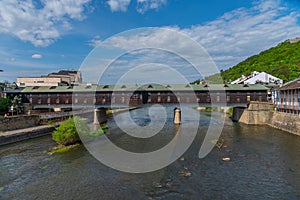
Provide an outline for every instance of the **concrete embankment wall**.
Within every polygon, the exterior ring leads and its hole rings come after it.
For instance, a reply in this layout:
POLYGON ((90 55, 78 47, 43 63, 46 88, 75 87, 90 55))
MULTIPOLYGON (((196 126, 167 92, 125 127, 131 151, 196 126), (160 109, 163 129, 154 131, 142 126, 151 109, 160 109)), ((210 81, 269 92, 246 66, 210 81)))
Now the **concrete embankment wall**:
POLYGON ((247 109, 244 109, 240 117, 239 122, 241 122, 247 124, 257 124, 255 125, 264 124, 269 124, 272 119, 273 111, 273 104, 266 102, 251 102, 248 107, 247 109))
POLYGON ((272 120, 267 124, 269 125, 276 128, 286 131, 300 136, 300 116, 296 114, 287 113, 279 112, 274 112, 273 115, 272 120))
POLYGON ((27 128, 37 126, 39 125, 40 119, 38 115, 32 115, 30 116, 21 116, 13 117, 1 118, 0 121, 0 131, 9 131, 14 130, 27 128))
POLYGON ((274 111, 273 112, 274 108, 273 104, 269 103, 257 102, 251 102, 248 108, 236 108, 234 109, 232 118, 236 121, 247 124, 258 125, 267 125, 295 134, 300 136, 300 115, 288 113, 286 113, 274 111))
MULTIPOLYGON (((32 129, 21 131, 15 133, 3 135, 0 135, 0 145, 3 145, 17 142, 25 140, 42 136, 47 135, 54 131, 55 127, 53 126, 42 126, 44 127, 40 127, 32 129)), ((13 132, 15 131, 10 131, 13 132)))

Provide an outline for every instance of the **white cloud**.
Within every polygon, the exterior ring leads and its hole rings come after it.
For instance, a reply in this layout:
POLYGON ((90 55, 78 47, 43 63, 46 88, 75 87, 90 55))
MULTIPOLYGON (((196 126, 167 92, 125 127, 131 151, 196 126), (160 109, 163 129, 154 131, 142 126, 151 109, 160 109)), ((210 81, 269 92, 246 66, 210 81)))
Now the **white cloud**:
POLYGON ((262 1, 256 2, 253 7, 248 9, 242 8, 226 13, 218 19, 203 25, 197 25, 182 31, 203 45, 214 59, 220 68, 226 68, 234 65, 246 58, 261 51, 276 45, 284 40, 300 36, 300 27, 298 23, 299 18, 299 14, 288 8, 278 1, 271 0, 262 1))
POLYGON ((30 0, 18 0, 14 1, 4 0, 0 2, 0 33, 11 34, 23 41, 28 41, 37 46, 47 46, 52 43, 61 36, 61 32, 66 30, 71 29, 70 20, 80 20, 84 19, 83 13, 85 4, 86 4, 91 0, 51 0, 53 1, 42 0, 40 5, 35 4, 30 0))
MULTIPOLYGON (((224 69, 232 66, 252 55, 276 45, 281 42, 291 38, 300 37, 300 27, 298 23, 300 14, 295 11, 291 8, 286 7, 282 2, 274 0, 262 0, 254 3, 252 7, 248 8, 240 8, 226 13, 218 19, 202 24, 193 26, 189 28, 181 29, 178 27, 168 27, 168 28, 185 34, 203 46, 207 50, 214 60, 219 68, 224 69)), ((197 53, 188 45, 191 45, 184 40, 180 40, 168 31, 159 30, 148 33, 138 33, 129 37, 121 37, 117 36, 110 39, 109 45, 126 50, 150 46, 153 47, 164 47, 167 49, 176 49, 186 55, 193 55, 197 53)), ((102 43, 98 41, 98 45, 102 43)))
POLYGON ((143 13, 148 10, 151 9, 157 9, 163 5, 165 5, 167 2, 167 0, 137 0, 137 5, 138 3, 137 10, 138 12, 143 13))
POLYGON ((111 11, 123 11, 123 12, 127 11, 127 8, 130 3, 131 0, 108 0, 107 2, 110 7, 111 11))
POLYGON ((88 41, 88 45, 94 47, 96 47, 102 44, 102 39, 101 41, 100 36, 95 36, 92 40, 88 41))
POLYGON ((34 59, 41 59, 42 57, 42 55, 40 54, 33 54, 31 57, 34 59))
MULTIPOLYGON (((167 0, 136 0, 137 6, 137 11, 141 13, 143 13, 148 10, 151 9, 157 9, 163 5, 167 4, 167 0)), ((107 3, 110 7, 111 11, 115 12, 116 11, 120 11, 124 12, 128 10, 127 9, 131 2, 131 0, 107 0, 107 3)))

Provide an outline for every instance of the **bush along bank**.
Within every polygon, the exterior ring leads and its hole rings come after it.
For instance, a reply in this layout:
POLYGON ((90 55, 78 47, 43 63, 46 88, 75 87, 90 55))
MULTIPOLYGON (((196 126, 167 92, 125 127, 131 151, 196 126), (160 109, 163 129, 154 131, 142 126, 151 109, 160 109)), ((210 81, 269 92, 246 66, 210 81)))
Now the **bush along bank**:
POLYGON ((52 134, 52 139, 59 145, 55 147, 54 147, 50 153, 50 154, 54 153, 58 153, 65 152, 70 148, 78 146, 81 142, 81 140, 78 133, 80 132, 80 136, 83 137, 84 141, 89 141, 94 139, 94 138, 104 134, 107 132, 108 128, 106 125, 101 125, 99 129, 95 131, 91 131, 84 119, 78 116, 74 116, 69 118, 58 126, 52 134))

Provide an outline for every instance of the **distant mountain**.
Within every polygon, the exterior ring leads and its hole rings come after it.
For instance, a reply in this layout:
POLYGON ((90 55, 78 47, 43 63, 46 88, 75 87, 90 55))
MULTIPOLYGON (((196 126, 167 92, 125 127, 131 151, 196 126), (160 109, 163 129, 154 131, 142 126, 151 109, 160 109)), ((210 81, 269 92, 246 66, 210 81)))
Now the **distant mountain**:
MULTIPOLYGON (((300 77, 300 38, 295 38, 297 39, 288 40, 279 44, 275 47, 273 47, 256 55, 250 57, 236 65, 232 67, 227 70, 220 72, 224 82, 226 83, 234 80, 244 75, 249 75, 252 71, 265 72, 282 79, 286 82, 294 79, 300 77)), ((217 75, 212 75, 204 79, 209 83, 220 83, 217 75)))

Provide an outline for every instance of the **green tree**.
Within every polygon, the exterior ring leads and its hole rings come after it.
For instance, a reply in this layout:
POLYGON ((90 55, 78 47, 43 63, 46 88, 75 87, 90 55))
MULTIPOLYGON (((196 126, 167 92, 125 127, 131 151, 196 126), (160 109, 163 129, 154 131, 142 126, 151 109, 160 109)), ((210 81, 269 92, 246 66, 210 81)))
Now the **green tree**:
MULTIPOLYGON (((288 40, 279 44, 275 47, 273 47, 256 55, 250 57, 236 65, 220 73, 225 83, 229 82, 231 80, 235 80, 243 75, 247 75, 254 71, 265 72, 280 78, 284 81, 289 81, 294 79, 300 77, 300 42, 294 43, 290 43, 288 40)), ((216 79, 216 75, 212 75, 204 78, 208 83, 219 83, 221 80, 216 79)))
POLYGON ((90 130, 89 129, 89 128, 85 121, 81 118, 77 116, 72 117, 74 118, 71 117, 64 122, 59 125, 52 134, 52 139, 58 143, 58 144, 65 145, 65 146, 74 144, 80 142, 80 138, 78 134, 78 132, 85 134, 83 135, 88 135, 90 130))
POLYGON ((11 105, 11 99, 9 98, 0 98, 0 112, 3 113, 7 113, 9 109, 9 108, 11 105))

